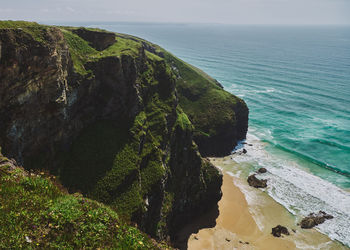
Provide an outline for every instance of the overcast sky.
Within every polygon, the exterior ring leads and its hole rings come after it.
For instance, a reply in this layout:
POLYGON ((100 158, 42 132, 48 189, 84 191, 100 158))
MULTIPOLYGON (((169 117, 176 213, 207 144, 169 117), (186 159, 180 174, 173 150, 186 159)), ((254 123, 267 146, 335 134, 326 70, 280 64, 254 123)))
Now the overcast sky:
POLYGON ((0 20, 24 20, 47 21, 115 21, 148 22, 169 22, 192 23, 216 23, 241 24, 350 24, 350 0, 121 0, 4 0, 0 0, 0 20))

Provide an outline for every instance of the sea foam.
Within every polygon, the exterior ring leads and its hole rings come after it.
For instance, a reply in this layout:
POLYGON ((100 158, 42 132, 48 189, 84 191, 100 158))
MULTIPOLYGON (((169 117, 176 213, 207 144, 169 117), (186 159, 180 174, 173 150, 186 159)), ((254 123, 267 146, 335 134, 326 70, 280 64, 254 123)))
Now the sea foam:
MULTIPOLYGON (((326 234, 332 239, 337 240, 350 247, 350 193, 321 178, 310 173, 295 162, 292 158, 280 157, 266 150, 266 143, 262 142, 257 136, 248 133, 246 141, 240 143, 236 148, 232 157, 232 160, 238 163, 248 163, 252 166, 251 173, 261 167, 267 168, 268 172, 264 174, 260 174, 257 176, 268 180, 268 186, 265 191, 275 200, 281 204, 293 214, 294 214, 299 221, 305 216, 313 212, 324 211, 334 216, 334 218, 326 221, 316 227, 319 231, 326 234), (242 153, 244 147, 247 151, 247 154, 242 153)), ((248 203, 253 203, 252 197, 248 197, 248 203)))

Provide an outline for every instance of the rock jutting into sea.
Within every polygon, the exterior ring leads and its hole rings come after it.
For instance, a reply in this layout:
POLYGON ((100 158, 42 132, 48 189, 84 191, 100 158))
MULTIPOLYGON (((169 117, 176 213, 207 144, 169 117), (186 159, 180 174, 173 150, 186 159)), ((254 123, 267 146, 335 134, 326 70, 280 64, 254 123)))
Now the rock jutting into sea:
POLYGON ((267 169, 265 168, 259 168, 258 171, 258 173, 266 173, 267 171, 267 169))
POLYGON ((328 214, 323 211, 319 211, 317 214, 313 213, 309 214, 307 217, 303 218, 301 222, 300 223, 301 228, 308 229, 313 228, 313 227, 323 223, 328 219, 332 219, 334 218, 333 216, 328 214))
POLYGON ((249 185, 256 188, 263 188, 267 187, 267 180, 261 179, 261 180, 257 178, 256 178, 255 174, 251 175, 250 175, 247 180, 249 185))

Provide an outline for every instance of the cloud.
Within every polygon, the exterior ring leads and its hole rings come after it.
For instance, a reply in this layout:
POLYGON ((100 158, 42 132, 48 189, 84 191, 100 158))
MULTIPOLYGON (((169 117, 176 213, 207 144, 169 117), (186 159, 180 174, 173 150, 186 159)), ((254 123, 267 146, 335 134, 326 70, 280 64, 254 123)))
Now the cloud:
POLYGON ((0 12, 12 12, 16 10, 13 9, 5 8, 5 9, 0 8, 0 12))
POLYGON ((109 10, 105 12, 106 14, 113 15, 135 15, 137 12, 130 10, 109 10))
POLYGON ((68 11, 73 13, 74 11, 75 13, 75 9, 71 8, 73 7, 67 6, 64 8, 68 11))
POLYGON ((338 24, 346 23, 350 25, 350 0, 179 0, 175 1, 165 0, 90 0, 1 0, 0 14, 0 19, 22 19, 42 21, 52 20, 59 21, 131 21, 141 22, 143 21, 150 22, 193 22, 248 24, 338 24))

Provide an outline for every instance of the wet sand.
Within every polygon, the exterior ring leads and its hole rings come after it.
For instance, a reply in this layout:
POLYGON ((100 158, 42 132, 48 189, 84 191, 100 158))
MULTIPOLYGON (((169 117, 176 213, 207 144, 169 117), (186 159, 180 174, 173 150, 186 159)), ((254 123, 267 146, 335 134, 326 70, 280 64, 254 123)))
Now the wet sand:
POLYGON ((219 203, 219 216, 216 220, 216 227, 203 229, 197 233, 191 235, 188 241, 188 249, 192 250, 201 249, 264 249, 268 250, 299 249, 350 249, 337 242, 331 241, 328 236, 322 234, 314 229, 304 230, 297 226, 294 216, 289 213, 285 208, 259 189, 250 188, 245 181, 224 172, 222 191, 223 196, 219 203), (277 238, 271 234, 271 229, 279 224, 287 227, 291 235, 277 238), (249 199, 255 199, 254 205, 248 205, 245 194, 240 189, 248 190, 254 193, 254 197, 246 197, 249 199), (292 229, 296 230, 294 233, 292 229))

